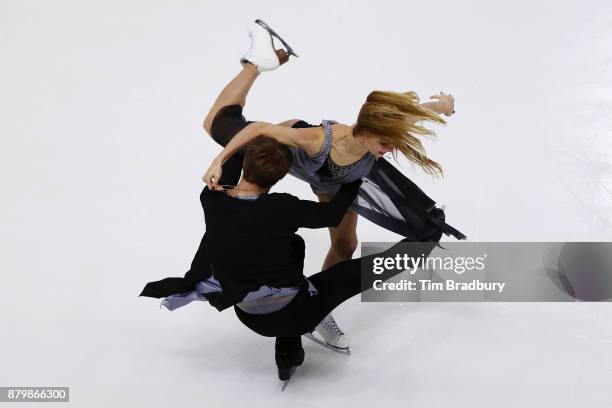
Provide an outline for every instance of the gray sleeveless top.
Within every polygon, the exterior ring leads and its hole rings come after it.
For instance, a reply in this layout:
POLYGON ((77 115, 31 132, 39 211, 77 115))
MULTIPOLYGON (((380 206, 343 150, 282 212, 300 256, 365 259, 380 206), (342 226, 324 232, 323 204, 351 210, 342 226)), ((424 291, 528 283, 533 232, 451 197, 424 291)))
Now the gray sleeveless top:
POLYGON ((333 138, 331 125, 338 122, 328 120, 322 120, 322 125, 325 132, 325 136, 323 146, 315 156, 311 157, 302 149, 291 147, 294 159, 293 164, 289 172, 294 176, 310 184, 312 189, 315 194, 328 193, 336 193, 342 184, 348 183, 364 177, 371 171, 376 161, 375 156, 368 152, 363 158, 352 164, 345 166, 341 166, 335 165, 329 156, 333 138), (332 174, 327 175, 317 171, 328 161, 334 168, 330 169, 332 174))

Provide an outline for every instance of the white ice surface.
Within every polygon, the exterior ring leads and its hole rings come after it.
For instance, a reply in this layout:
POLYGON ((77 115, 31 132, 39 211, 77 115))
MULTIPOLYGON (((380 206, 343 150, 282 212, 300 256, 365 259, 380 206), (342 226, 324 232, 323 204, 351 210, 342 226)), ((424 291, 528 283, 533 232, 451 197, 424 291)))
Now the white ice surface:
MULTIPOLYGON (((425 142, 430 155, 444 167, 446 178, 434 182, 404 162, 401 168, 439 203, 446 205, 449 222, 475 241, 612 241, 612 141, 612 4, 606 1, 454 2, 446 0, 423 2, 313 1, 297 3, 264 1, 114 1, 108 2, 11 0, 0 3, 1 94, 0 205, 0 311, 0 386, 71 386, 71 407, 143 406, 279 407, 364 406, 457 407, 575 406, 604 407, 612 406, 612 309, 609 303, 517 304, 392 303, 363 305, 356 297, 340 307, 334 315, 352 340, 352 357, 341 356, 305 342, 307 357, 287 391, 281 395, 273 359, 273 341, 249 332, 230 311, 220 313, 201 303, 171 313, 157 308, 157 301, 136 297, 146 281, 184 274, 202 235, 203 221, 198 198, 203 170, 219 149, 201 130, 201 120, 223 86, 239 69, 238 58, 248 48, 247 22, 260 16, 285 37, 301 56, 277 71, 262 75, 253 88, 245 113, 250 118, 275 122, 297 117, 314 123, 325 117, 350 124, 369 90, 416 90, 423 99, 443 89, 455 95, 457 113, 439 133, 437 142, 425 142)), ((327 231, 302 231, 307 243, 306 271, 318 272, 328 245, 327 231)), ((361 219, 357 232, 362 241, 391 241, 397 237, 361 219)), ((288 177, 276 189, 313 199, 306 185, 288 177)))

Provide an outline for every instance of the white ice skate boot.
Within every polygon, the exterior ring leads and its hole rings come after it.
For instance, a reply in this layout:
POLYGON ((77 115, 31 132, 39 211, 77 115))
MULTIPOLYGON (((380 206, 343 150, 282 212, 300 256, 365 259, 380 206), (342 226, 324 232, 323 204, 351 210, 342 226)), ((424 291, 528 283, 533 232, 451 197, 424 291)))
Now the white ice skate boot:
POLYGON ((290 55, 297 56, 290 46, 268 26, 262 20, 257 20, 249 26, 249 35, 251 39, 251 46, 248 52, 242 57, 240 61, 243 66, 248 62, 254 64, 260 72, 270 71, 275 69, 279 66, 288 61, 290 55), (275 51, 273 37, 275 37, 281 41, 286 50, 280 49, 275 51))
MULTIPOLYGON (((350 353, 349 345, 350 346, 349 341, 337 324, 330 313, 315 329, 324 340, 324 345, 333 350, 343 352, 350 353)), ((311 334, 310 336, 305 336, 314 341, 318 340, 311 334)))

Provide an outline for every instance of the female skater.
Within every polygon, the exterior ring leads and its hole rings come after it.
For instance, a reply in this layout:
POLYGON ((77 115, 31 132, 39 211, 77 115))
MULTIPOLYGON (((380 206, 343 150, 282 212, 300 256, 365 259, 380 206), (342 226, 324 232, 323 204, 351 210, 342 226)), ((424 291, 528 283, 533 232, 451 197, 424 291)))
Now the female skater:
MULTIPOLYGON (((241 60, 244 68, 222 91, 204 121, 204 129, 224 148, 202 178, 212 190, 220 184, 235 184, 240 176, 244 146, 258 136, 267 135, 291 147, 294 157, 291 174, 309 183, 321 202, 328 202, 339 189, 341 184, 364 178, 366 182, 361 186, 359 197, 337 227, 329 228, 331 246, 322 267, 323 271, 336 263, 351 258, 358 243, 356 233, 357 213, 388 229, 415 241, 428 241, 440 231, 460 239, 466 238, 461 233, 445 223, 444 212, 415 185, 381 157, 386 153, 399 151, 430 175, 442 175, 441 165, 427 157, 421 141, 414 135, 433 136, 433 132, 419 124, 424 121, 445 124, 439 113, 450 117, 454 112, 454 100, 452 96, 441 93, 432 97, 435 101, 420 104, 414 92, 402 93, 374 91, 367 98, 359 113, 356 124, 348 125, 324 120, 320 126, 314 126, 300 120, 289 120, 276 125, 263 122, 247 122, 242 115, 248 93, 259 73, 273 70, 296 54, 276 33, 260 20, 250 26, 251 48, 241 60), (272 36, 280 40, 286 49, 275 50, 272 36)), ((330 315, 316 329, 328 343, 339 348, 348 348, 349 342, 330 315)))

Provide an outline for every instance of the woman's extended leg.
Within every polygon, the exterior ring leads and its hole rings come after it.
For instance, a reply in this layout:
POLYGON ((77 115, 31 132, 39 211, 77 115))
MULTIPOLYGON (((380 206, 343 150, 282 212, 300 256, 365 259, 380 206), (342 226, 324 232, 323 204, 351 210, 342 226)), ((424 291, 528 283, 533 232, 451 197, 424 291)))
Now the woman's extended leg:
MULTIPOLYGON (((226 146, 235 135, 253 122, 245 119, 242 113, 243 108, 246 103, 246 97, 259 73, 255 65, 247 62, 241 72, 224 87, 204 121, 204 128, 219 146, 226 146)), ((240 179, 244 155, 246 151, 246 146, 228 159, 223 166, 222 176, 218 183, 224 185, 236 185, 240 179)), ((300 120, 294 119, 280 123, 280 125, 290 127, 300 120)))
POLYGON ((211 128, 213 120, 222 107, 232 105, 239 105, 244 108, 246 101, 246 97, 256 79, 259 75, 259 71, 257 70, 256 66, 250 63, 246 63, 243 68, 224 88, 217 98, 205 119, 203 125, 208 134, 211 135, 211 128))

